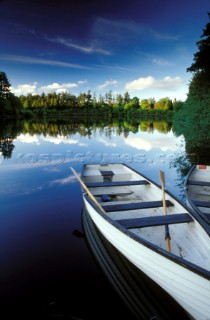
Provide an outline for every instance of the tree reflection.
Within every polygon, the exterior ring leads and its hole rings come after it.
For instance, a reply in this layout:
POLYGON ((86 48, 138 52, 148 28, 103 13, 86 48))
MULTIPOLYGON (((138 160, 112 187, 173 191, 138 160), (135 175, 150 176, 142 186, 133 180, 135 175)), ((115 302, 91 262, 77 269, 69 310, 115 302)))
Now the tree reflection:
POLYGON ((74 117, 65 121, 63 120, 56 120, 46 121, 46 119, 42 121, 18 121, 2 122, 0 129, 0 151, 4 158, 10 158, 14 149, 13 141, 20 134, 29 134, 32 136, 36 134, 39 135, 57 137, 61 137, 69 138, 77 134, 81 137, 88 137, 89 139, 98 131, 99 134, 104 134, 109 140, 114 135, 122 136, 127 138, 131 132, 135 134, 142 130, 152 134, 154 130, 164 133, 171 132, 172 124, 165 121, 146 121, 139 119, 126 119, 94 118, 87 117, 83 118, 77 117, 79 118, 74 117))
POLYGON ((22 132, 23 127, 20 121, 6 121, 8 122, 0 121, 0 152, 1 152, 3 157, 6 158, 10 158, 15 147, 13 143, 14 139, 22 132))
POLYGON ((175 134, 178 136, 184 135, 186 147, 186 152, 191 163, 197 164, 201 164, 210 165, 210 123, 204 125, 204 121, 202 125, 202 123, 194 119, 194 121, 190 121, 188 118, 188 121, 179 121, 175 120, 173 129, 175 134))

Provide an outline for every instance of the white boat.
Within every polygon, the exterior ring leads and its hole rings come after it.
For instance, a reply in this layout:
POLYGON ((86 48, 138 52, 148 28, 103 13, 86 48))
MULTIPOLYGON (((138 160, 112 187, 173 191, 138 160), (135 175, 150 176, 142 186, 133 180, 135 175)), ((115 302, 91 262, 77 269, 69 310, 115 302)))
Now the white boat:
POLYGON ((130 314, 125 314, 125 309, 118 305, 116 305, 116 309, 113 309, 113 305, 111 305, 113 297, 108 293, 106 300, 107 308, 112 315, 111 319, 119 318, 120 319, 137 319, 144 320, 153 319, 160 320, 176 319, 189 320, 190 318, 181 306, 159 286, 142 272, 138 269, 115 248, 111 245, 94 224, 87 211, 84 206, 82 213, 82 222, 85 239, 91 252, 97 264, 104 273, 106 277, 115 290, 125 306, 130 310, 130 314))
POLYGON ((104 237, 134 265, 162 288, 182 306, 192 319, 201 320, 207 320, 210 316, 210 238, 206 229, 206 225, 198 215, 182 204, 169 193, 165 191, 149 179, 123 164, 91 164, 85 165, 80 179, 74 170, 72 169, 83 187, 84 204, 92 220, 104 237), (166 249, 166 242, 169 242, 169 232, 170 234, 170 248, 166 249), (165 211, 165 201, 167 206, 167 211, 165 211))
POLYGON ((204 165, 193 165, 190 170, 186 178, 185 183, 185 192, 187 204, 196 212, 210 225, 210 166, 204 165))

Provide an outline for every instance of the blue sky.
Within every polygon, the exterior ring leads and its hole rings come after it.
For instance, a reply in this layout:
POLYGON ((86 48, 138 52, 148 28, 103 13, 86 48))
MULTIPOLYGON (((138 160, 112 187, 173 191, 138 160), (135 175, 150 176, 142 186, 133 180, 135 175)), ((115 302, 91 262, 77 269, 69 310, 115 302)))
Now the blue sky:
POLYGON ((184 100, 188 91, 189 81, 192 75, 186 72, 186 68, 190 66, 193 60, 193 56, 197 49, 196 42, 200 40, 203 29, 208 21, 207 13, 210 9, 210 0, 179 0, 175 1, 163 0, 132 0, 128 1, 110 0, 103 1, 95 0, 88 1, 82 0, 73 1, 69 0, 0 0, 0 71, 6 72, 12 85, 11 90, 17 95, 31 93, 47 93, 53 91, 58 93, 67 90, 75 95, 90 90, 98 96, 112 90, 114 94, 129 92, 131 97, 136 96, 140 99, 153 97, 157 100, 164 97, 176 98, 184 100))

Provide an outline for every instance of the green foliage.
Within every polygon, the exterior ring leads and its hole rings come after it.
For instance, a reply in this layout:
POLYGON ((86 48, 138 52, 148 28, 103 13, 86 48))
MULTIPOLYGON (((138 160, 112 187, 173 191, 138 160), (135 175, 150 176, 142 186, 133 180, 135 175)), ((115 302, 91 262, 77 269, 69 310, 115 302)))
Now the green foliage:
MULTIPOLYGON (((202 38, 204 38, 196 43, 199 50, 198 52, 194 54, 194 61, 191 66, 187 69, 187 71, 192 72, 201 72, 199 71, 210 73, 210 23, 207 23, 206 27, 205 28, 201 37, 202 38)), ((208 13, 208 16, 210 20, 210 13, 208 13)))
POLYGON ((139 98, 135 97, 134 98, 124 105, 124 109, 126 110, 130 110, 139 109, 139 98))
POLYGON ((190 84, 188 97, 184 105, 179 111, 175 113, 174 120, 174 130, 177 135, 184 135, 186 144, 186 149, 188 152, 188 154, 196 154, 197 150, 203 150, 202 153, 206 155, 202 159, 200 158, 201 163, 206 163, 208 157, 209 162, 210 128, 210 79, 209 75, 205 72, 197 72, 193 77, 190 84))
POLYGON ((174 101, 173 104, 173 108, 174 112, 176 112, 180 110, 182 107, 183 109, 184 103, 184 102, 180 100, 176 101, 174 101))
POLYGON ((172 100, 167 97, 165 98, 163 98, 159 100, 156 103, 155 101, 154 108, 156 110, 172 110, 173 106, 172 100))
POLYGON ((140 105, 142 110, 150 110, 150 104, 148 99, 143 99, 142 98, 141 103, 140 105))
MULTIPOLYGON (((175 132, 179 135, 183 134, 185 138, 186 142, 186 150, 195 150, 195 148, 206 149, 209 144, 210 146, 210 57, 210 24, 209 22, 204 30, 202 37, 205 37, 205 39, 197 43, 199 51, 194 55, 194 63, 186 70, 194 73, 192 79, 190 83, 188 97, 184 105, 175 115, 174 120, 174 128, 175 132)), ((209 16, 210 19, 210 13, 209 16)))
POLYGON ((6 98, 10 91, 9 89, 11 85, 5 72, 0 71, 0 97, 2 98, 6 98))
POLYGON ((3 116, 9 116, 18 115, 21 108, 22 108, 22 103, 21 105, 20 99, 10 92, 10 87, 11 85, 9 81, 5 72, 0 72, 0 115, 3 116))

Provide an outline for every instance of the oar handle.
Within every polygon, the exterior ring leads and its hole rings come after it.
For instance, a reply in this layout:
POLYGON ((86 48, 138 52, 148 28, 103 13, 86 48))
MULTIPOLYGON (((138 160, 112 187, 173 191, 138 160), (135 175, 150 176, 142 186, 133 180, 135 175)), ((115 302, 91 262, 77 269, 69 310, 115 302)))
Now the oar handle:
POLYGON ((81 179, 75 170, 71 167, 70 168, 74 174, 77 179, 80 183, 83 188, 91 199, 100 210, 105 214, 106 214, 106 211, 102 208, 98 202, 92 194, 88 188, 81 179))

